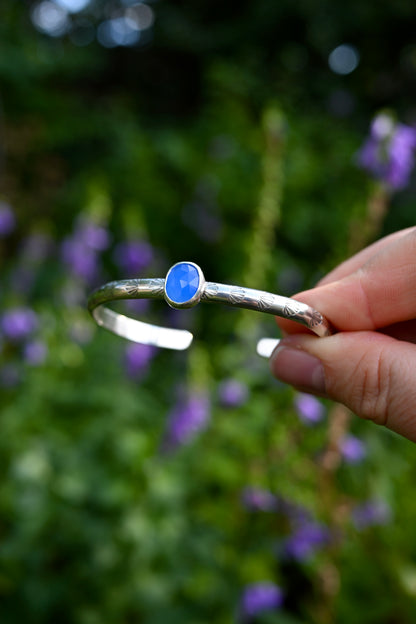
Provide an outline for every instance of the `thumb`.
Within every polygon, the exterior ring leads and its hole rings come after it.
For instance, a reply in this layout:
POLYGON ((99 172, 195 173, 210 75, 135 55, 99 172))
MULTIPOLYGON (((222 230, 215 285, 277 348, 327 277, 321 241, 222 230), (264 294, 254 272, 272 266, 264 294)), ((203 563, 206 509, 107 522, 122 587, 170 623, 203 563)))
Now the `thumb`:
POLYGON ((342 332, 326 338, 317 338, 305 335, 292 335, 281 340, 271 357, 271 368, 274 375, 280 380, 295 386, 300 390, 332 399, 344 404, 359 416, 385 426, 416 442, 416 345, 401 341, 376 332, 363 331, 361 332, 342 332))

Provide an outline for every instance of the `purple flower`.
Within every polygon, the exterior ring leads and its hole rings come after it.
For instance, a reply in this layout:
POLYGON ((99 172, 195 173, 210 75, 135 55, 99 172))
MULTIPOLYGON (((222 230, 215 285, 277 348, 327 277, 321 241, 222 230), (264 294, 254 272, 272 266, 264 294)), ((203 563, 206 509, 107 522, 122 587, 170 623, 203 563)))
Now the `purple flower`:
POLYGON ((385 501, 379 500, 369 500, 355 507, 352 511, 352 521, 357 530, 362 530, 368 527, 387 524, 391 519, 391 510, 389 506, 385 501))
POLYGON ((43 364, 46 359, 47 355, 47 348, 44 342, 40 340, 34 340, 29 342, 24 346, 23 355, 24 359, 26 363, 32 366, 38 366, 43 364))
POLYGON ((390 115, 383 113, 375 117, 371 125, 370 134, 358 154, 358 164, 379 179, 383 181, 393 189, 401 189, 408 185, 411 173, 414 166, 414 154, 416 147, 416 128, 395 122, 390 115))
POLYGON ((128 276, 140 274, 140 272, 152 262, 154 255, 153 248, 147 241, 141 240, 133 240, 118 244, 114 255, 115 261, 121 270, 128 276))
POLYGON ((294 405, 300 419, 304 424, 313 425, 321 421, 324 415, 324 407, 322 403, 312 395, 301 393, 297 393, 294 400, 294 405))
POLYGON ((103 227, 85 219, 81 219, 77 225, 73 233, 65 239, 62 244, 62 259, 73 275, 87 282, 92 282, 98 273, 100 253, 108 247, 109 243, 109 234, 103 227))
POLYGON ((8 235, 14 230, 16 222, 15 216, 13 211, 10 205, 5 202, 0 202, 0 238, 8 235))
POLYGON ((248 487, 243 490, 241 498, 243 504, 249 511, 276 511, 278 507, 278 501, 277 497, 267 490, 260 488, 252 487, 248 487))
POLYGON ((343 458, 347 463, 354 464, 361 462, 365 458, 367 454, 366 446, 362 440, 357 437, 353 435, 349 434, 344 437, 340 442, 340 451, 343 458))
POLYGON ((283 593, 280 587, 271 581, 264 581, 251 584, 245 587, 241 601, 241 610, 243 617, 252 618, 263 612, 272 611, 280 608, 283 602, 283 593))
POLYGON ((88 247, 97 251, 103 251, 108 248, 110 241, 110 236, 107 230, 102 226, 86 220, 81 222, 78 232, 79 239, 88 247))
POLYGON ((125 352, 125 365, 128 376, 132 378, 137 378, 141 376, 148 367, 156 351, 155 347, 149 345, 137 343, 132 343, 127 346, 125 352))
POLYGON ((1 322, 1 327, 5 337, 14 342, 18 342, 23 340, 30 336, 36 329, 38 325, 38 321, 37 316, 32 309, 25 307, 15 307, 4 312, 1 322))
POLYGON ((283 543, 283 552, 286 557, 299 561, 303 561, 310 558, 318 550, 328 542, 329 538, 329 530, 324 526, 311 521, 309 522, 301 523, 290 536, 285 539, 283 543))
POLYGON ((73 236, 64 240, 62 246, 62 257, 63 261, 67 266, 73 275, 90 283, 95 277, 98 271, 98 256, 94 249, 88 247, 80 240, 73 236))
POLYGON ((184 401, 180 401, 173 409, 169 416, 168 420, 167 429, 163 446, 164 450, 171 451, 179 447, 192 441, 198 433, 207 427, 210 417, 210 402, 207 396, 201 393, 194 393, 187 397, 184 401))
POLYGON ((249 390, 246 384, 234 379, 227 379, 220 384, 219 389, 219 398, 222 405, 226 407, 239 407, 247 401, 249 394, 249 390))
POLYGON ((289 521, 291 525, 295 529, 306 524, 313 522, 311 513, 308 509, 301 505, 295 502, 293 502, 283 497, 278 497, 278 511, 286 516, 289 521))
POLYGON ((277 496, 277 502, 278 512, 286 517, 292 527, 295 529, 304 524, 312 522, 312 515, 310 511, 301 505, 282 496, 277 496))

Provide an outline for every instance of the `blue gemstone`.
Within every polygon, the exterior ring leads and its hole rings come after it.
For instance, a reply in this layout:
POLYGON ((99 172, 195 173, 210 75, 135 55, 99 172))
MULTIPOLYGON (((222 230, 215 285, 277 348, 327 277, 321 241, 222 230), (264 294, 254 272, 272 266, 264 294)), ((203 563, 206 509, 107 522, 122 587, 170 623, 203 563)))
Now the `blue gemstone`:
POLYGON ((200 283, 200 279, 198 271, 195 266, 189 263, 184 262, 178 264, 171 269, 166 280, 165 287, 166 294, 172 302, 179 304, 183 304, 191 300, 197 292, 200 283))

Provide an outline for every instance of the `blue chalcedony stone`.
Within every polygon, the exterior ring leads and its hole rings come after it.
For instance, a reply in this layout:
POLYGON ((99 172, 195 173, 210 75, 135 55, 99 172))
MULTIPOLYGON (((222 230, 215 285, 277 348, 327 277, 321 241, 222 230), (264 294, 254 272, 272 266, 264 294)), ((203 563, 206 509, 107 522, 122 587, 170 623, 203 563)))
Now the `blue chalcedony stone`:
POLYGON ((165 287, 166 293, 172 302, 180 304, 188 302, 196 293, 199 287, 200 279, 197 269, 190 263, 183 262, 178 264, 171 269, 166 280, 165 287))

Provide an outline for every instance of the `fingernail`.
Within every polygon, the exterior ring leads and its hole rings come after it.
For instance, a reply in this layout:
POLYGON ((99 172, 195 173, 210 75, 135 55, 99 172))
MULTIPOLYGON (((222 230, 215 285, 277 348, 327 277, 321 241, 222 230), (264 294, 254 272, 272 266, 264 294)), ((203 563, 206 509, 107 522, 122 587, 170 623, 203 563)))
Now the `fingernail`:
POLYGON ((325 383, 324 370, 322 364, 319 359, 300 349, 282 344, 277 347, 272 356, 270 361, 273 374, 280 380, 308 392, 323 394, 325 393, 325 383))

